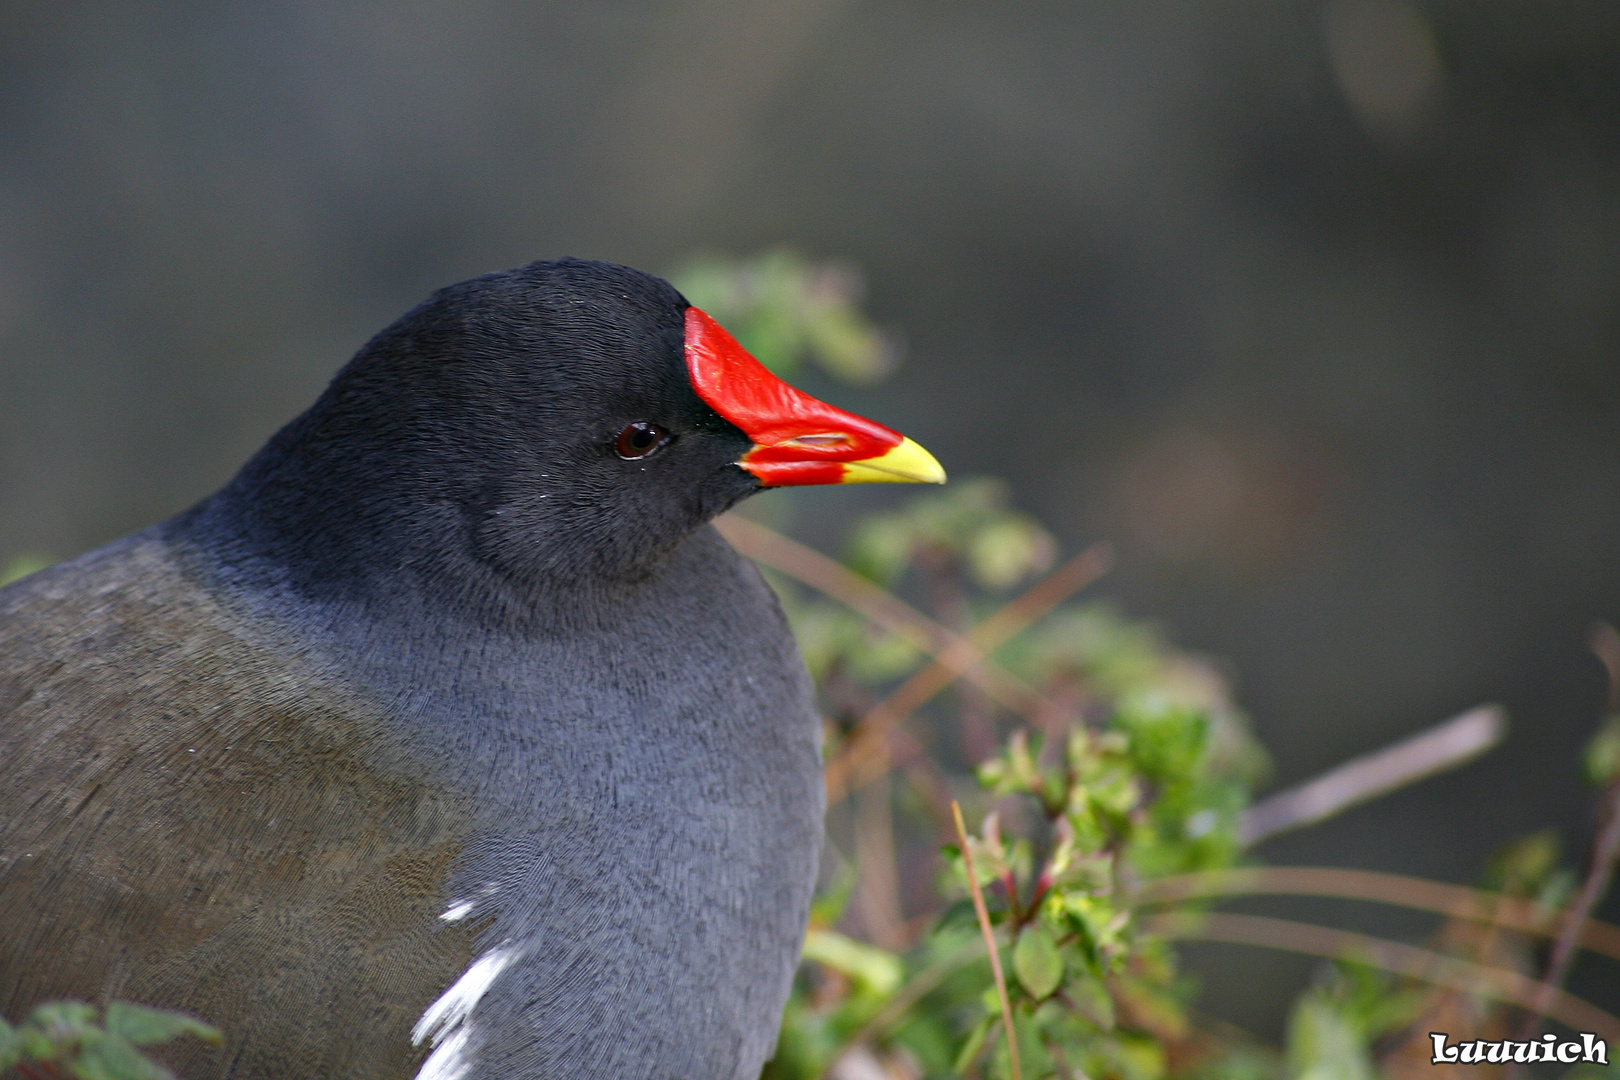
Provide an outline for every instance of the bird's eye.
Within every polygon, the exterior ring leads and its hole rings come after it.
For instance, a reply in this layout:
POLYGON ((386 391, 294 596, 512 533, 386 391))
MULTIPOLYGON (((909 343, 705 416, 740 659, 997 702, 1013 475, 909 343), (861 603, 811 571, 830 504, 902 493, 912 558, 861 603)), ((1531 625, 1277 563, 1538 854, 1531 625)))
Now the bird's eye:
POLYGON ((635 422, 624 428, 618 436, 616 444, 617 453, 624 459, 635 459, 645 457, 658 449, 668 441, 669 435, 666 430, 654 424, 646 422, 635 422))

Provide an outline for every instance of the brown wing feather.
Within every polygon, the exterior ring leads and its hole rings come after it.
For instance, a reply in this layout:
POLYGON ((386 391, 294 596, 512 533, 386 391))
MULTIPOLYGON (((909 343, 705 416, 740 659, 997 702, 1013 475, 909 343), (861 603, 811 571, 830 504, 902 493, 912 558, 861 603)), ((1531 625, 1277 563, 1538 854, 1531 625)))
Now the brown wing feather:
POLYGON ((380 715, 340 687, 321 683, 292 651, 268 643, 188 578, 158 539, 138 537, 21 582, 0 594, 0 975, 0 1013, 15 1019, 44 999, 120 999, 193 1012, 225 1029, 225 1048, 176 1047, 167 1056, 187 1080, 209 1077, 410 1077, 426 1050, 410 1046, 409 1027, 471 960, 470 928, 438 920, 451 866, 467 836, 467 811, 451 793, 425 782, 394 744, 380 715))

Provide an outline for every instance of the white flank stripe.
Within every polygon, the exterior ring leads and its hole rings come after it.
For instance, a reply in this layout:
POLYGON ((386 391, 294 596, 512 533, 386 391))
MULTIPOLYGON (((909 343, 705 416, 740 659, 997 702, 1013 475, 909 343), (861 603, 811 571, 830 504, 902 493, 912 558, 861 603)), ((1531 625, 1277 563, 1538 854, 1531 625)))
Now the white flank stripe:
POLYGON ((462 1059, 462 1052, 470 1034, 465 1031, 459 1031, 436 1048, 424 1063, 415 1080, 459 1080, 468 1070, 470 1063, 462 1059))
POLYGON ((413 1045, 430 1038, 435 1048, 417 1075, 417 1080, 459 1080, 471 1064, 462 1056, 471 1033, 464 1022, 498 976, 517 957, 518 949, 511 947, 501 947, 492 950, 477 959, 422 1015, 412 1031, 413 1045))
POLYGON ((471 913, 475 905, 475 901, 469 900, 454 901, 449 908, 438 917, 442 920, 448 922, 453 922, 461 920, 471 913))

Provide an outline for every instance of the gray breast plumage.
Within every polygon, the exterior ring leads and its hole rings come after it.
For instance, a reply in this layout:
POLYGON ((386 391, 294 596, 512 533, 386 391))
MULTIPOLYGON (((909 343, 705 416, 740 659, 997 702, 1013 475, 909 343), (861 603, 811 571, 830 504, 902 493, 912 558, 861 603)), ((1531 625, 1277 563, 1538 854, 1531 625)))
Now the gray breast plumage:
POLYGON ((151 533, 99 558, 100 601, 85 600, 87 570, 71 570, 72 590, 42 581, 11 598, 4 633, 17 648, 0 665, 8 753, 44 755, 0 801, 0 902, 40 899, 53 881, 75 898, 1 947, 0 976, 15 975, 12 1011, 34 993, 125 996, 192 1010, 226 1027, 227 1050, 174 1059, 188 1076, 654 1077, 752 1080, 770 1050, 803 933, 820 834, 819 752, 807 680, 775 601, 756 573, 705 527, 611 604, 565 611, 521 633, 470 628, 413 608, 409 598, 339 610, 290 595, 223 591, 151 533), (97 960, 72 976, 39 972, 27 949, 68 941, 97 960), (97 690, 93 664, 151 668, 136 699, 97 690), (146 807, 147 827, 95 816, 100 805, 146 807), (78 656, 86 635, 101 635, 97 661, 78 656), (52 649, 79 657, 53 668, 52 649), (27 803, 46 788, 72 794, 27 803))

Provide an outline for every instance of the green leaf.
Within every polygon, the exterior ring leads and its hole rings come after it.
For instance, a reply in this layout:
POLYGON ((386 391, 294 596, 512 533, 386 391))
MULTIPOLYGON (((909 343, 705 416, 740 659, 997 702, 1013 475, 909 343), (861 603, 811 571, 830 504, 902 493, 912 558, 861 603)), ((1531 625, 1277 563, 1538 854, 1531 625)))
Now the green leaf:
POLYGON ((1078 891, 1094 893, 1106 892, 1112 884, 1114 856, 1109 852, 1071 856, 1060 866, 1053 860, 1053 888, 1060 892, 1078 891))
POLYGON ((1587 746, 1584 755, 1584 765, 1588 780, 1598 786, 1606 786, 1620 777, 1620 715, 1609 716, 1598 733, 1587 746))
POLYGON ((977 1057, 992 1026, 997 1020, 996 1015, 987 1015, 974 1025, 953 1062, 952 1071, 958 1074, 964 1073, 977 1057))
POLYGON ((175 1080, 174 1075, 166 1069, 142 1055, 131 1042, 116 1034, 100 1034, 98 1038, 87 1041, 71 1065, 72 1075, 79 1080, 175 1080))
POLYGON ((1031 519, 1018 514, 1007 513, 989 521, 971 537, 968 547, 969 563, 978 582, 991 591, 1002 591, 1034 573, 1049 569, 1055 553, 1055 544, 1049 534, 1031 519))
MULTIPOLYGON (((977 928, 977 915, 975 906, 970 898, 963 898, 950 905, 940 916, 933 931, 935 936, 966 928, 977 928)), ((947 859, 955 859, 959 866, 960 854, 956 846, 952 845, 945 848, 944 853, 947 859)), ((966 880, 964 871, 961 880, 966 880)))
POLYGON ((807 932, 802 953, 804 959, 819 962, 844 974, 885 997, 899 988, 903 974, 900 958, 877 947, 864 944, 830 930, 813 929, 807 932))
POLYGON ((0 587, 13 582, 54 564, 55 560, 49 556, 34 552, 27 552, 15 556, 0 567, 0 587))
POLYGON ((1513 839, 1494 852, 1486 865, 1483 880, 1487 888, 1513 896, 1537 898, 1550 879, 1559 872, 1562 853, 1562 840, 1557 830, 1547 829, 1513 839))
POLYGON ((1064 910, 1069 924, 1076 932, 1080 943, 1102 970, 1108 970, 1113 966, 1125 944, 1122 934, 1130 910, 1116 911, 1108 899, 1070 892, 1064 899, 1064 910))
POLYGON ((22 1042, 15 1029, 0 1018, 0 1071, 9 1068, 22 1058, 22 1042))
MULTIPOLYGON (((1013 1012, 1013 1027, 1022 1064, 1022 1077, 1051 1077, 1053 1073, 1052 1060, 1045 1047, 1041 1030, 1023 1010, 1015 1008, 1013 1012)), ((1009 1046, 1004 1025, 996 1025, 1003 1037, 996 1040, 985 1075, 993 1080, 1012 1080, 1009 1046)))
POLYGON ((862 318, 858 310, 851 305, 822 309, 809 323, 806 329, 812 354, 826 371, 845 382, 860 384, 869 384, 880 380, 891 372, 896 365, 897 351, 891 342, 862 318))
POLYGON ((183 1035, 192 1035, 212 1045, 220 1045, 223 1036, 217 1029, 183 1013, 154 1009, 125 1002, 115 1001, 108 1005, 105 1018, 105 1027, 108 1032, 119 1036, 135 1045, 150 1045, 165 1042, 183 1035))
POLYGON ((839 868, 830 881, 812 900, 809 923, 811 927, 826 927, 835 924, 842 916, 853 893, 857 878, 854 868, 848 864, 839 868))
POLYGON ((1157 1080, 1164 1075, 1166 1069, 1165 1050, 1161 1044, 1148 1036, 1134 1035, 1119 1037, 1114 1047, 1114 1058, 1115 1072, 1126 1080, 1157 1080))
POLYGON ((1013 965, 1019 980, 1035 1000, 1041 1000, 1051 995, 1062 981, 1063 961, 1053 937, 1043 925, 1036 924, 1025 927, 1019 935, 1014 951, 1013 965))
POLYGON ((30 1025, 24 1025, 18 1031, 22 1061, 54 1061, 62 1057, 73 1044, 71 1039, 64 1043, 60 1043, 45 1032, 30 1025))
POLYGON ((1349 1019, 1321 995, 1306 995, 1296 1006, 1289 1022, 1287 1050, 1292 1073, 1301 1080, 1375 1080, 1377 1073, 1370 1057, 1365 1037, 1349 1019))
POLYGON ((896 364, 896 350, 861 312, 859 304, 863 288, 858 272, 837 263, 812 263, 792 250, 777 249, 749 258, 702 257, 691 261, 671 274, 671 281, 696 305, 724 324, 745 348, 777 374, 789 374, 808 356, 835 378, 852 383, 872 383, 886 376, 896 364))
POLYGON ((1117 1022, 1113 999, 1102 981, 1088 974, 1082 974, 1078 977, 1072 976, 1066 988, 1066 995, 1080 1015, 1103 1031, 1112 1030, 1117 1022))
POLYGON ((1116 721, 1129 736, 1130 753, 1143 773, 1158 780, 1191 779, 1196 772, 1208 741, 1208 718, 1202 711, 1177 704, 1162 694, 1139 692, 1125 696, 1116 721))
POLYGON ((30 1016, 29 1023, 58 1045, 79 1040, 95 1029, 96 1009, 86 1003, 75 1001, 56 1001, 39 1005, 30 1016))
POLYGON ((908 521, 896 516, 885 515, 871 518, 858 527, 848 544, 846 563, 852 570, 880 584, 891 584, 904 572, 920 542, 915 529, 908 521))
POLYGON ((1027 734, 1024 730, 1017 730, 1009 739, 1007 755, 1008 766, 1012 777, 1018 785, 1018 790, 1024 793, 1034 793, 1039 791, 1042 785, 1043 779, 1036 763, 1036 758, 1039 752, 1039 742, 1032 751, 1027 734))

